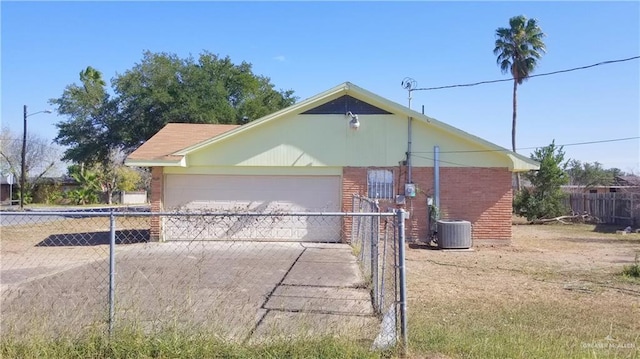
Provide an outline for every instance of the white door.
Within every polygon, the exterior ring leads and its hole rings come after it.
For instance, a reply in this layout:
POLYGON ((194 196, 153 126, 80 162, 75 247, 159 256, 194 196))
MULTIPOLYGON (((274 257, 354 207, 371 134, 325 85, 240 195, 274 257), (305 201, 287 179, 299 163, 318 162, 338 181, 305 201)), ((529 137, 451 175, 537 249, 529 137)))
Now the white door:
POLYGON ((196 216, 166 219, 164 227, 165 240, 186 240, 231 239, 306 241, 336 242, 340 240, 341 221, 339 217, 286 216, 287 212, 336 212, 340 210, 340 176, 236 176, 214 175, 165 175, 164 211, 204 212, 229 213, 231 216, 196 216), (270 216, 235 216, 230 214, 249 212, 265 213, 270 216))

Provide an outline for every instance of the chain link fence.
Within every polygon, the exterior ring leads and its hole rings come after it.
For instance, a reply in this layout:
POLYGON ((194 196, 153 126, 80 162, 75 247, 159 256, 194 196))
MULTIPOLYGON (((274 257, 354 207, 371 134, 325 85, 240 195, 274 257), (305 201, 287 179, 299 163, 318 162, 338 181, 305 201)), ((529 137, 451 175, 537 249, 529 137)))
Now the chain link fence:
POLYGON ((142 330, 150 334, 172 329, 210 334, 222 339, 252 343, 278 338, 331 335, 347 336, 359 340, 373 340, 376 347, 383 348, 395 345, 402 320, 397 306, 400 300, 399 265, 400 233, 396 214, 374 212, 371 206, 351 213, 280 213, 274 214, 181 212, 177 213, 119 212, 3 212, 0 218, 2 262, 0 276, 2 332, 4 337, 23 338, 31 336, 75 336, 89 329, 109 333, 122 329, 142 330), (158 230, 162 241, 152 241, 153 233, 158 230))
MULTIPOLYGON (((398 335, 406 332, 406 312, 402 310, 401 281, 403 274, 404 266, 399 264, 400 248, 400 239, 404 244, 404 236, 401 240, 398 225, 401 221, 398 212, 392 216, 380 212, 380 207, 376 200, 353 194, 352 201, 352 212, 357 213, 379 213, 379 216, 361 216, 353 217, 351 236, 351 243, 355 250, 365 276, 370 279, 372 294, 372 301, 374 309, 381 319, 381 325, 379 333, 374 342, 375 347, 383 348, 397 344, 398 335)), ((404 341, 405 335, 401 335, 404 341)), ((407 346, 405 341, 402 345, 407 346)))

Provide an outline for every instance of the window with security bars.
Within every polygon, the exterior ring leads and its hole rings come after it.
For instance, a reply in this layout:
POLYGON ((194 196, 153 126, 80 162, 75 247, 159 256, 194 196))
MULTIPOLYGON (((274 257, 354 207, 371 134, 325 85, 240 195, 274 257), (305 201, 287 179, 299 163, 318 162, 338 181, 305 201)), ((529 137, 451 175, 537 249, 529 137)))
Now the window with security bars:
POLYGON ((378 199, 394 199, 393 188, 393 172, 390 170, 368 170, 368 197, 378 199))

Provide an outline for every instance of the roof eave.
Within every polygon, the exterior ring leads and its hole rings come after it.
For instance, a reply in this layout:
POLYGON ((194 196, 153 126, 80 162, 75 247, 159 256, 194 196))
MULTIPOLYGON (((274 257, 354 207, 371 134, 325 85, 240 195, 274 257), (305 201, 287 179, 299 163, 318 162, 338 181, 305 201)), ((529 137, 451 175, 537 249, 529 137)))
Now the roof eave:
POLYGON ((533 170, 540 170, 540 164, 536 161, 530 159, 516 153, 511 152, 506 154, 512 162, 512 166, 510 166, 510 170, 515 173, 520 172, 527 172, 533 170))
POLYGON ((178 160, 148 159, 126 159, 124 164, 128 166, 141 167, 187 167, 185 157, 178 160))
POLYGON ((407 107, 387 99, 360 87, 349 82, 345 82, 333 88, 276 112, 268 115, 249 123, 173 153, 174 156, 185 156, 210 144, 235 135, 239 133, 260 125, 275 118, 288 115, 292 113, 303 112, 315 106, 317 102, 340 96, 352 92, 357 93, 370 100, 375 105, 379 105, 398 114, 402 114, 443 129, 444 130, 477 143, 487 148, 488 150, 497 151, 507 156, 511 164, 508 168, 513 172, 525 172, 539 169, 539 163, 526 157, 501 147, 488 141, 440 121, 413 110, 407 107))

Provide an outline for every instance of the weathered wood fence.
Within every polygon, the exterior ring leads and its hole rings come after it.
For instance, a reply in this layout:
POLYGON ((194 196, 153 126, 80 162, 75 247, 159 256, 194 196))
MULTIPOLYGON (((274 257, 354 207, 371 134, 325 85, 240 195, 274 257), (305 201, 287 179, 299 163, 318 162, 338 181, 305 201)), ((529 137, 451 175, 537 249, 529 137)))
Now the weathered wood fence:
POLYGON ((606 193, 602 194, 590 193, 569 193, 564 201, 565 206, 573 213, 586 213, 598 218, 601 223, 628 225, 640 225, 640 193, 606 193))

